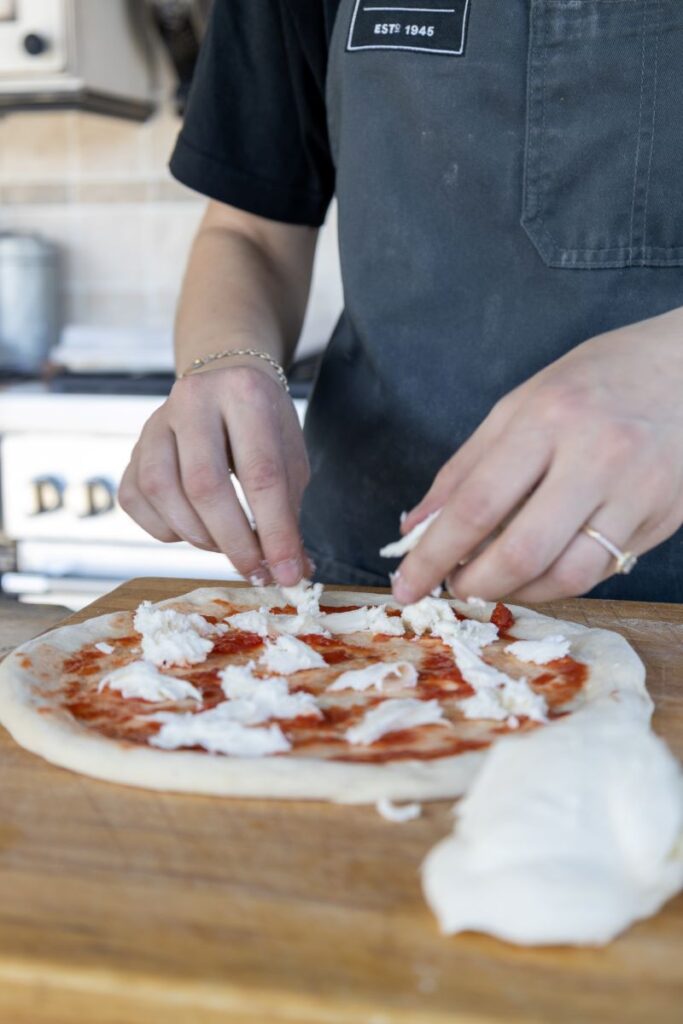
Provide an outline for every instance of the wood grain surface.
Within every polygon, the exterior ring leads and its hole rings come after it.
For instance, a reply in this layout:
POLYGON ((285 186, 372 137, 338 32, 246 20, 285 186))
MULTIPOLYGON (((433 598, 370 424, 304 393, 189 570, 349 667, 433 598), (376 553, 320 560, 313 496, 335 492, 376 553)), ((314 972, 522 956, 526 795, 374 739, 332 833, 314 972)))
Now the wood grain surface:
POLYGON ((42 632, 52 627, 70 613, 64 606, 53 605, 26 604, 0 596, 0 660, 15 647, 42 632))
MULTIPOLYGON (((421 895, 418 870, 426 851, 451 828, 450 803, 427 804, 420 820, 402 825, 387 824, 372 808, 340 807, 320 803, 251 801, 168 795, 106 784, 58 769, 19 749, 3 731, 0 737, 0 1023, 5 1024, 299 1024, 419 1024, 515 1022, 569 1024, 583 1022, 680 1024, 683 1019, 683 897, 673 901, 655 918, 637 925, 605 949, 519 949, 478 934, 441 938, 421 895)), ((618 629, 631 641, 648 665, 648 686, 657 704, 655 727, 683 757, 683 606, 573 600, 542 609, 584 623, 618 629)), ((148 579, 131 581, 68 621, 184 593, 203 581, 148 579)))

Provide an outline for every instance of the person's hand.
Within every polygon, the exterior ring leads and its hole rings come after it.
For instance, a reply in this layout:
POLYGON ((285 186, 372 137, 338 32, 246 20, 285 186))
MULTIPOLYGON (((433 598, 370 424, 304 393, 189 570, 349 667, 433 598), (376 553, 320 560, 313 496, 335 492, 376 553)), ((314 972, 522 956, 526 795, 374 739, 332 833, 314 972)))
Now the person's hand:
POLYGON ((583 594, 615 572, 615 561, 600 544, 580 531, 588 523, 623 550, 641 554, 668 538, 683 523, 683 309, 604 334, 579 346, 503 398, 477 430, 440 471, 428 493, 404 521, 401 532, 406 533, 436 509, 444 509, 405 560, 394 583, 394 595, 402 604, 417 600, 446 578, 453 596, 498 599, 511 596, 528 601, 542 601, 583 594))
POLYGON ((291 399, 267 369, 251 365, 238 365, 197 373, 176 382, 167 401, 148 419, 120 484, 119 502, 128 514, 151 535, 164 542, 184 540, 198 547, 223 552, 243 576, 256 583, 294 584, 312 570, 302 547, 298 524, 300 501, 309 477, 309 467, 301 428, 291 399), (231 481, 231 468, 239 479, 255 519, 256 532, 252 529, 231 481))

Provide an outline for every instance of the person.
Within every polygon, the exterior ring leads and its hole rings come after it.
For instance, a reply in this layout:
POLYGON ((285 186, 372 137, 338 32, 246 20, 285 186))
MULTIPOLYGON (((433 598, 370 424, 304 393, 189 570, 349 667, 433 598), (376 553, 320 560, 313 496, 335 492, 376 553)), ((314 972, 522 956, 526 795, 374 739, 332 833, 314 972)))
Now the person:
POLYGON ((317 579, 380 586, 396 564, 380 558, 379 548, 395 536, 404 509, 403 533, 441 509, 392 582, 397 601, 414 601, 446 579, 454 595, 539 601, 583 594, 626 599, 683 600, 683 17, 681 0, 437 0, 402 0, 400 5, 357 0, 216 0, 171 169, 180 181, 210 198, 191 253, 177 313, 176 354, 180 379, 144 429, 121 484, 121 504, 153 536, 222 551, 250 581, 293 584, 316 565, 317 579), (322 361, 302 433, 280 374, 292 356, 304 314, 316 237, 334 192, 337 196, 345 307, 322 361), (230 482, 231 467, 241 483, 256 521, 252 530, 230 482))

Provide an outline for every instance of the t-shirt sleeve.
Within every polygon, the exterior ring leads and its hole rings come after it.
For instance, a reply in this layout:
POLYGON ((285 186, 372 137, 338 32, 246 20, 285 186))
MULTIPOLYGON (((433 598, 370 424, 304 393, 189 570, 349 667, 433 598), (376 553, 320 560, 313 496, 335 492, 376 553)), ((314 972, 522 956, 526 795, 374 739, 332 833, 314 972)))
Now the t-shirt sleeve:
MULTIPOLYGON (((327 135, 323 72, 326 54, 311 52, 309 35, 305 46, 283 0, 215 0, 195 73, 183 127, 171 158, 170 171, 180 182, 205 195, 263 217, 285 222, 317 226, 322 223, 334 189, 334 171, 327 135)), ((319 33, 320 49, 324 48, 324 33, 319 33)))

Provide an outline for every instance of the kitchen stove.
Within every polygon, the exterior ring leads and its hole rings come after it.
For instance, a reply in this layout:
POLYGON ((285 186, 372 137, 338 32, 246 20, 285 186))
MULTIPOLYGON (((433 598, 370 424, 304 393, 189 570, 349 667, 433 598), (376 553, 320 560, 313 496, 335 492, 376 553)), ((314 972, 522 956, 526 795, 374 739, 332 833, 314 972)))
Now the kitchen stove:
MULTIPOLYGON (((136 374, 62 374, 46 382, 29 382, 0 387, 0 482, 2 538, 0 566, 7 565, 13 555, 14 566, 0 577, 3 592, 16 595, 20 600, 61 603, 75 610, 132 576, 182 576, 232 580, 239 577, 225 556, 193 548, 185 542, 167 546, 149 536, 123 512, 116 500, 116 492, 131 451, 146 420, 163 402, 174 380, 168 372, 136 374)), ((298 413, 303 421, 309 380, 299 381, 293 390, 298 413)), ((311 361, 299 374, 310 379, 311 361)))

